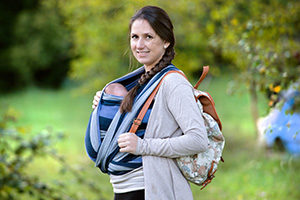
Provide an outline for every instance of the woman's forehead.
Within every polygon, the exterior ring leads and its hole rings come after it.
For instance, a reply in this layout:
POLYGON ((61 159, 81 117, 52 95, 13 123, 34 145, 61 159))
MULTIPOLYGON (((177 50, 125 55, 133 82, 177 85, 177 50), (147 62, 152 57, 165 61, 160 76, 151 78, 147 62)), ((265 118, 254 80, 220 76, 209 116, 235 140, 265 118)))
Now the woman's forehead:
POLYGON ((138 19, 134 21, 131 27, 131 34, 155 34, 155 32, 151 26, 150 25, 148 21, 143 19, 138 19))

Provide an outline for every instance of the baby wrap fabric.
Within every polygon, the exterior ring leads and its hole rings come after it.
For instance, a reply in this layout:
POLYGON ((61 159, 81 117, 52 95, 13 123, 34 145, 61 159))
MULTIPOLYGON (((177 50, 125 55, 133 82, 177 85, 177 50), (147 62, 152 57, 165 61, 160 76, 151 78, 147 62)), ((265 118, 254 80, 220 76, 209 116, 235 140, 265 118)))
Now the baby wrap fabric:
MULTIPOLYGON (((133 121, 137 116, 143 105, 163 76, 170 70, 179 70, 173 65, 169 65, 162 70, 140 88, 138 93, 134 100, 134 103, 131 112, 120 114, 119 107, 123 98, 118 96, 110 95, 103 92, 98 105, 91 114, 86 133, 85 140, 86 151, 89 156, 95 163, 96 167, 99 167, 102 172, 115 175, 120 175, 142 166, 142 160, 141 156, 135 155, 128 153, 120 153, 117 141, 120 134, 128 132, 131 126, 133 121)), ((111 83, 120 83, 125 86, 128 91, 137 84, 138 79, 144 72, 144 67, 142 66, 136 70, 122 77, 112 81, 105 86, 102 91, 111 83)), ((139 137, 143 138, 145 131, 145 126, 150 116, 151 108, 150 108, 143 119, 141 128, 136 133, 139 137)))

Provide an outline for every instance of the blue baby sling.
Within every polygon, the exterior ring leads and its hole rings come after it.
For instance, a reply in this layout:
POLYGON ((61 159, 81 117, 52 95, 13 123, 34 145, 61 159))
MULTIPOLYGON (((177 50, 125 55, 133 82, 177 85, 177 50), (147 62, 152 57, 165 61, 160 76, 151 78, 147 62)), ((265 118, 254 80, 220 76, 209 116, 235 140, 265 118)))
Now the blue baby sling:
MULTIPOLYGON (((158 73, 139 89, 138 93, 134 100, 133 106, 131 111, 123 114, 118 110, 123 97, 106 94, 104 91, 107 86, 112 83, 119 83, 126 87, 128 91, 136 85, 139 78, 144 72, 144 67, 141 67, 134 71, 122 77, 112 81, 103 88, 98 106, 92 111, 89 121, 85 137, 85 145, 88 156, 95 162, 95 166, 100 168, 101 172, 116 175, 121 175, 139 167, 142 166, 142 157, 128 153, 120 152, 117 140, 120 134, 128 132, 131 126, 133 121, 137 116, 142 107, 152 92, 166 73, 171 70, 179 70, 173 65, 169 65, 158 73)), ((149 108, 142 122, 142 124, 136 133, 139 137, 143 138, 148 120, 151 112, 151 108, 149 108)))

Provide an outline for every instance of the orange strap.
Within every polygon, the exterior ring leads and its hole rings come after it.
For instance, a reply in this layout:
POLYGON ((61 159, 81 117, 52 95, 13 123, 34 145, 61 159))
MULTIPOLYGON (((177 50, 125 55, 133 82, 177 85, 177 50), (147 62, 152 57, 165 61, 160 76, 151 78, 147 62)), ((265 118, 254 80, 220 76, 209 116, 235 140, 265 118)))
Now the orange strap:
MULTIPOLYGON (((128 131, 131 133, 135 133, 140 125, 149 107, 157 92, 164 78, 169 74, 174 73, 178 73, 178 72, 178 71, 173 70, 168 72, 164 75, 164 76, 160 81, 159 83, 150 95, 149 97, 142 108, 136 119, 134 120, 130 130, 128 131)), ((182 74, 184 73, 179 72, 182 74)))
POLYGON ((205 188, 211 181, 215 176, 214 175, 217 170, 217 169, 213 172, 212 172, 214 165, 214 164, 217 162, 213 161, 212 160, 211 167, 208 173, 207 178, 202 185, 202 186, 201 190, 205 188))
POLYGON ((200 77, 198 81, 195 85, 194 88, 197 89, 200 84, 204 79, 206 76, 209 70, 209 66, 204 66, 203 69, 202 75, 200 77))

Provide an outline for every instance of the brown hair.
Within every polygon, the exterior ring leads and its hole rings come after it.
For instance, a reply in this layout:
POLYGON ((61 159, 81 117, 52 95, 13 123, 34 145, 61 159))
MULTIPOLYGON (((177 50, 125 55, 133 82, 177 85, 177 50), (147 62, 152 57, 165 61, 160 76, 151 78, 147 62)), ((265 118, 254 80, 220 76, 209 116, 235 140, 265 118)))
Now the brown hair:
POLYGON ((171 21, 167 13, 162 9, 158 7, 154 6, 146 6, 137 11, 133 17, 131 18, 129 26, 129 30, 131 30, 131 27, 134 21, 138 19, 142 19, 147 20, 150 25, 156 33, 161 39, 170 43, 160 61, 149 71, 144 73, 140 78, 137 85, 131 89, 128 93, 124 98, 121 104, 120 109, 121 113, 127 112, 131 111, 134 99, 140 86, 141 86, 153 77, 157 73, 170 64, 173 59, 175 55, 174 47, 175 43, 175 39, 173 31, 173 26, 171 21))

